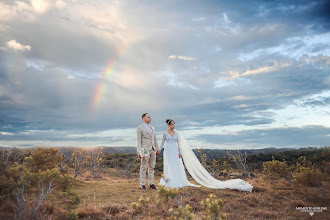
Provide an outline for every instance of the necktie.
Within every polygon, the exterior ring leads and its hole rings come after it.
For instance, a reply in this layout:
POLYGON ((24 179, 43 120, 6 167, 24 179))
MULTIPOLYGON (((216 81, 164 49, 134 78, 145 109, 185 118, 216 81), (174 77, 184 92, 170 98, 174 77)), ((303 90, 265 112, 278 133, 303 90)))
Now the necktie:
POLYGON ((152 130, 150 125, 148 123, 148 128, 150 136, 152 136, 152 130))

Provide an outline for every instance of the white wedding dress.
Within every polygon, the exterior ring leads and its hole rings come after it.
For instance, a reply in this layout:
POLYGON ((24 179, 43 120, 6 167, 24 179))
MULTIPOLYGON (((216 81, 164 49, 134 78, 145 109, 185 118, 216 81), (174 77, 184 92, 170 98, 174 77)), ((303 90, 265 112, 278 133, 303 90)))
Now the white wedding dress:
POLYGON ((241 179, 234 179, 223 181, 218 180, 212 177, 209 173, 201 164, 189 145, 185 139, 178 131, 174 130, 175 132, 174 136, 172 136, 167 132, 164 133, 161 148, 165 147, 164 148, 164 158, 163 156, 164 164, 164 177, 160 181, 160 185, 164 185, 166 187, 183 188, 181 187, 189 186, 200 187, 189 182, 186 176, 184 167, 182 162, 182 157, 189 174, 194 178, 195 181, 204 186, 209 188, 220 189, 224 189, 226 188, 252 192, 253 186, 249 183, 248 183, 241 179), (181 159, 179 158, 179 153, 183 154, 181 159), (166 146, 164 146, 166 141, 166 146))
POLYGON ((164 185, 166 187, 183 188, 181 187, 189 186, 200 187, 200 186, 190 183, 187 178, 182 160, 182 156, 180 159, 178 154, 182 152, 178 146, 178 137, 177 132, 172 136, 166 131, 163 136, 163 139, 161 145, 162 149, 166 141, 166 146, 164 150, 163 160, 164 162, 164 166, 163 168, 164 172, 164 176, 165 177, 160 180, 160 185, 164 185))

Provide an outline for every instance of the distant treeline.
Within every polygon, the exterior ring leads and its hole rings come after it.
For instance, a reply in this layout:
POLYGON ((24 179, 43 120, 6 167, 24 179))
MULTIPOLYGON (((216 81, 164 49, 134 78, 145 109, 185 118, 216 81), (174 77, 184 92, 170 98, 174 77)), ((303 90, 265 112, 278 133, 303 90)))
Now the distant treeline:
MULTIPOLYGON (((244 149, 238 150, 242 153, 246 153, 247 157, 247 163, 251 169, 258 169, 262 168, 262 163, 268 161, 272 160, 272 156, 277 160, 283 161, 284 160, 290 165, 294 165, 298 160, 299 156, 305 156, 307 160, 313 163, 318 164, 326 162, 329 163, 330 161, 330 146, 326 146, 322 147, 310 147, 297 149, 287 148, 274 148, 252 149, 244 149)), ((200 149, 201 153, 197 153, 197 149, 193 149, 197 157, 201 160, 201 157, 204 153, 206 155, 206 159, 210 164, 214 159, 222 163, 227 159, 229 150, 234 153, 238 151, 236 150, 207 149, 200 149)), ((103 147, 103 152, 110 155, 115 154, 118 156, 124 154, 136 154, 136 147, 122 147, 103 147)), ((67 159, 71 159, 71 154, 80 147, 59 147, 60 151, 67 159)), ((83 148, 88 151, 96 149, 100 147, 93 148, 83 148)), ((161 151, 160 159, 163 157, 163 151, 161 151)), ((130 155, 134 158, 136 156, 130 155)), ((0 149, 4 147, 0 147, 0 149)))
MULTIPOLYGON (((298 157, 305 156, 307 160, 314 164, 319 165, 323 163, 330 163, 330 146, 325 146, 320 148, 314 147, 303 148, 297 149, 283 149, 269 148, 254 150, 238 150, 243 154, 247 154, 246 158, 247 164, 250 170, 258 169, 258 170, 262 169, 263 163, 267 161, 271 161, 273 157, 277 160, 282 161, 286 161, 288 165, 295 165, 298 161, 298 157)), ((215 150, 205 149, 199 153, 195 152, 198 158, 201 160, 201 155, 205 154, 207 158, 207 162, 210 166, 215 159, 219 165, 228 160, 228 152, 237 153, 237 150, 231 150, 233 151, 225 150, 215 150)))
POLYGON ((307 160, 313 163, 313 164, 320 165, 323 163, 330 163, 330 148, 329 146, 325 146, 320 148, 312 147, 288 150, 271 154, 272 153, 262 153, 250 155, 248 155, 247 160, 247 162, 251 168, 259 169, 262 167, 262 163, 268 161, 272 160, 272 156, 273 157, 277 160, 281 161, 285 160, 286 161, 288 165, 293 165, 297 163, 300 156, 305 156, 307 160))

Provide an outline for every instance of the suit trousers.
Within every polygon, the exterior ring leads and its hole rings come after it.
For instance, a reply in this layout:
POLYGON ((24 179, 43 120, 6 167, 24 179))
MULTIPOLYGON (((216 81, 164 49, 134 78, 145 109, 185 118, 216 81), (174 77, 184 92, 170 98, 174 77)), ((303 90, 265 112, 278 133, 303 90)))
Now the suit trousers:
POLYGON ((148 168, 148 181, 149 185, 154 184, 154 170, 156 162, 156 151, 152 150, 149 156, 141 158, 140 175, 140 182, 141 186, 144 185, 146 185, 146 172, 148 168))

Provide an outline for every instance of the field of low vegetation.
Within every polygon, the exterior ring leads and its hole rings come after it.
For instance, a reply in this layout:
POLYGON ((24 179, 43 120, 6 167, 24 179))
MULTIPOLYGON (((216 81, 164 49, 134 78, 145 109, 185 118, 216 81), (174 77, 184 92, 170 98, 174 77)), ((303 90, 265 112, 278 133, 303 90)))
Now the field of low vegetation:
MULTIPOLYGON (((28 149, 6 148, 0 149, 0 219, 50 219, 54 220, 87 219, 236 219, 329 219, 329 210, 324 210, 329 207, 330 183, 329 179, 330 167, 330 147, 325 146, 321 148, 304 148, 273 153, 263 153, 253 154, 242 151, 227 151, 220 157, 210 157, 207 150, 200 149, 195 151, 203 166, 216 178, 222 180, 241 178, 250 183, 254 186, 252 193, 228 189, 223 190, 188 187, 182 189, 164 188, 159 186, 158 190, 149 189, 145 192, 140 189, 139 182, 139 161, 136 154, 122 153, 108 154, 101 148, 76 149, 70 152, 60 148, 34 148, 28 149), (318 207, 323 208, 322 212, 306 210, 306 207, 318 207)), ((162 158, 157 158, 157 162, 155 174, 155 184, 159 183, 163 170, 162 158)), ((197 184, 187 173, 191 182, 197 184)))

